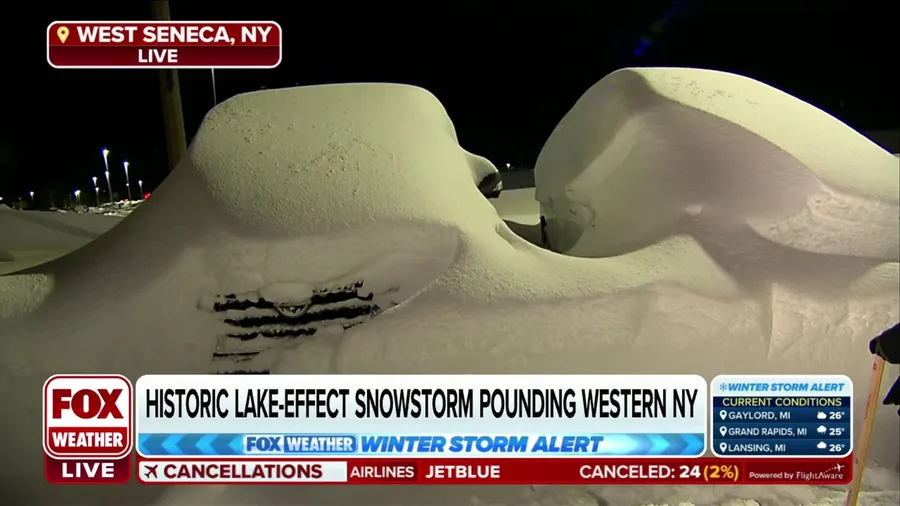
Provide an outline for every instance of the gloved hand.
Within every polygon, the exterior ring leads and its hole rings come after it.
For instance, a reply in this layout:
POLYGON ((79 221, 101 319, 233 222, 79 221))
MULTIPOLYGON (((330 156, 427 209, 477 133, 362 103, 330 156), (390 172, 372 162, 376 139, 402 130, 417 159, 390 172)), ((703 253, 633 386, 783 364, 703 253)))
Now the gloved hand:
MULTIPOLYGON (((900 377, 894 383, 883 401, 883 405, 895 405, 900 406, 900 377)), ((900 415, 900 409, 898 409, 898 415, 900 415)))
MULTIPOLYGON (((871 353, 879 356, 889 363, 894 364, 900 363, 900 324, 897 324, 880 335, 871 340, 869 346, 871 353)), ((892 386, 889 391, 883 402, 884 405, 896 405, 900 406, 900 378, 892 386)), ((897 414, 900 415, 900 409, 897 414)))
POLYGON ((894 364, 900 363, 900 323, 884 332, 870 341, 869 348, 872 353, 881 357, 889 363, 894 364))

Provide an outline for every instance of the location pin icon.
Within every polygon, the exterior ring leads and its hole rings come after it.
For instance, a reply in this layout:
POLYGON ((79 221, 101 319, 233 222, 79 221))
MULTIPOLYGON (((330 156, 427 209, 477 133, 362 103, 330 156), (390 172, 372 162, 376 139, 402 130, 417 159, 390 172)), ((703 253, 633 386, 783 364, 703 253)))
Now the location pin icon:
POLYGON ((720 427, 719 431, 722 436, 725 436, 727 431, 727 429, 725 426, 721 426, 723 427, 720 427))
POLYGON ((57 33, 58 37, 63 44, 65 43, 70 33, 68 28, 64 26, 62 26, 57 29, 57 33))
POLYGON ((721 410, 719 414, 722 420, 724 420, 725 419, 727 415, 727 411, 723 410, 721 410))
POLYGON ((719 444, 720 453, 724 453, 725 452, 727 448, 727 444, 723 442, 719 444))

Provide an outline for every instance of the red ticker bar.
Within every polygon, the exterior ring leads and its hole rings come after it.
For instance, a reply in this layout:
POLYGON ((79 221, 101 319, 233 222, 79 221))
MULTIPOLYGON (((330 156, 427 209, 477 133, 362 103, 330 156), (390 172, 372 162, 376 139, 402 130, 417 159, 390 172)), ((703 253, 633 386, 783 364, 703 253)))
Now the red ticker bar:
POLYGON ((56 68, 132 68, 136 69, 183 68, 273 68, 280 64, 282 53, 282 29, 276 22, 127 22, 99 22, 59 21, 49 24, 47 34, 47 58, 50 65, 56 68))
POLYGON ((815 485, 844 485, 852 480, 852 458, 839 459, 730 459, 710 458, 688 459, 595 459, 573 458, 433 459, 273 459, 251 458, 179 459, 145 459, 139 457, 137 475, 140 482, 159 484, 238 484, 291 483, 295 476, 298 483, 395 484, 443 484, 546 485, 693 485, 710 484, 777 485, 792 484, 815 485))

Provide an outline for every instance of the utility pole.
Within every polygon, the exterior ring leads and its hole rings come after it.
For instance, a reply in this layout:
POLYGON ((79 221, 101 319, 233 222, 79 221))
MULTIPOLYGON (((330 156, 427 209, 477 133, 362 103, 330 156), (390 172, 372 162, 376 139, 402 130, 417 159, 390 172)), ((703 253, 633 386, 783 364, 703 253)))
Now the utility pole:
MULTIPOLYGON (((159 73, 162 107, 167 145, 168 163, 169 173, 173 170, 186 153, 187 149, 186 139, 177 69, 160 69, 159 73)), ((157 21, 171 21, 169 1, 153 0, 151 4, 153 19, 157 21)))
POLYGON ((217 98, 217 94, 215 76, 215 70, 210 68, 211 74, 212 91, 213 97, 213 104, 215 107, 218 103, 217 98))

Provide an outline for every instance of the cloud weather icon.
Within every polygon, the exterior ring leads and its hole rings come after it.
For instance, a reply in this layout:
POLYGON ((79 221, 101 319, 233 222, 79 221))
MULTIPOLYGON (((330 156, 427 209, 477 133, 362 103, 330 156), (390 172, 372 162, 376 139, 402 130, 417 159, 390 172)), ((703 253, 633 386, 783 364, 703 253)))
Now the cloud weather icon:
POLYGON ((826 415, 825 413, 820 411, 820 412, 817 413, 817 419, 826 419, 826 415))
POLYGON ((827 446, 825 442, 820 442, 817 444, 817 448, 820 449, 825 449, 827 446))
POLYGON ((820 426, 817 428, 817 432, 821 434, 821 433, 825 433, 826 431, 827 430, 825 426, 820 426))

